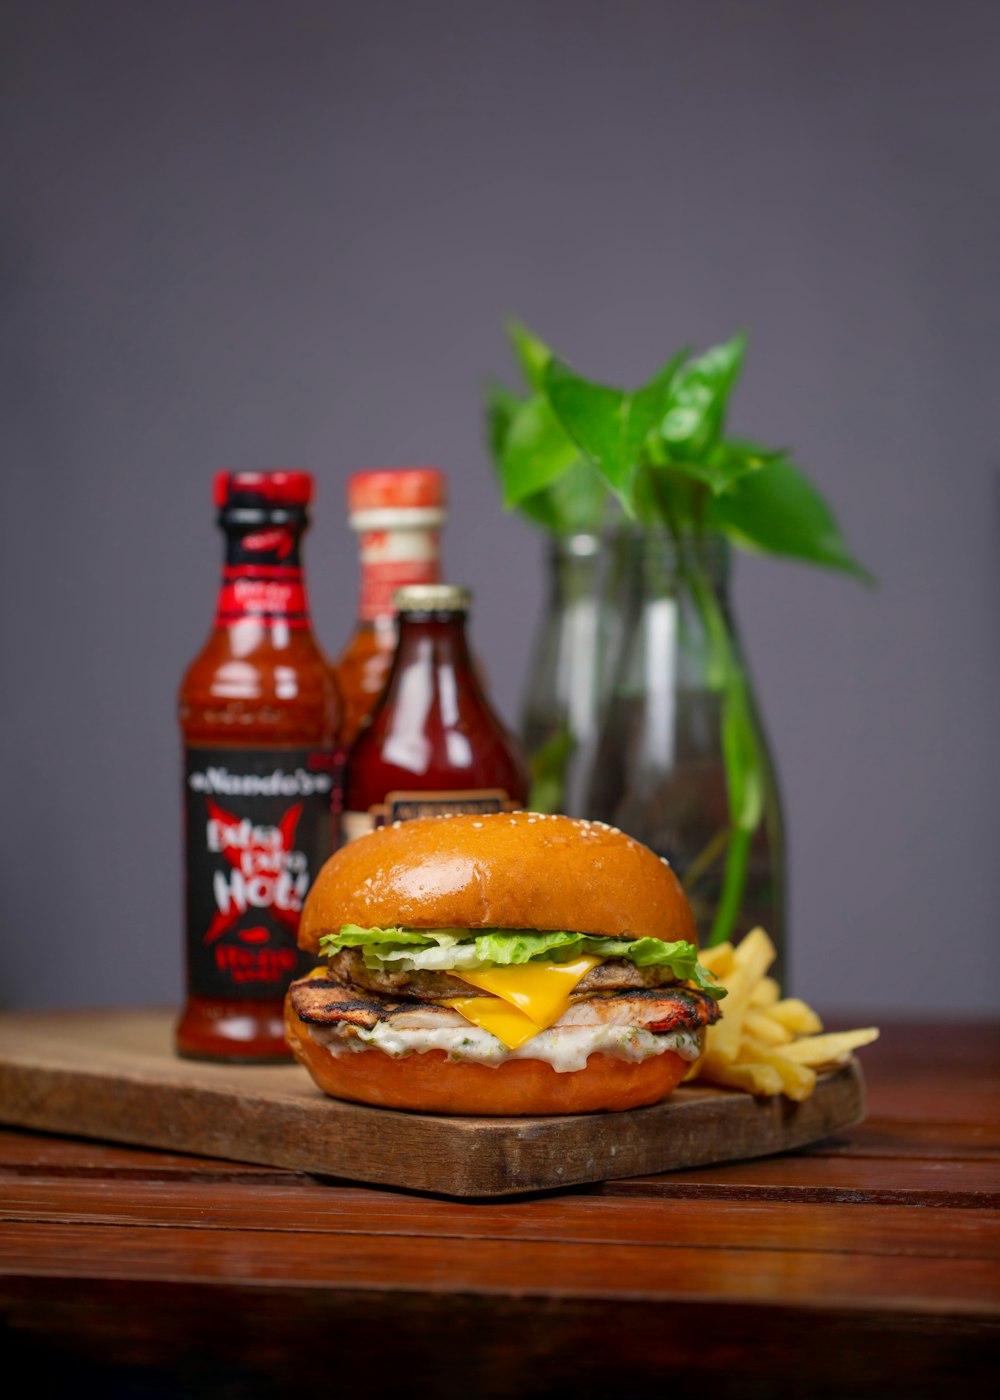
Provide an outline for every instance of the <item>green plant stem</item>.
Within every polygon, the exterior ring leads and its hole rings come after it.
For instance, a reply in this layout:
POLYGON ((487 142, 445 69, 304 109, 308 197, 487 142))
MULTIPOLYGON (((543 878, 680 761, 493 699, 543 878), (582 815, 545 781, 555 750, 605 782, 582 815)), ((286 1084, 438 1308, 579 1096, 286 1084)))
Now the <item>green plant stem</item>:
POLYGON ((702 558, 695 566, 682 565, 705 630, 709 648, 710 666, 709 683, 722 694, 724 732, 740 740, 723 744, 723 751, 731 826, 720 898, 709 936, 708 947, 729 940, 739 915, 745 889, 751 835, 761 819, 760 801, 763 785, 762 758, 751 723, 745 672, 737 656, 729 626, 721 608, 702 558))

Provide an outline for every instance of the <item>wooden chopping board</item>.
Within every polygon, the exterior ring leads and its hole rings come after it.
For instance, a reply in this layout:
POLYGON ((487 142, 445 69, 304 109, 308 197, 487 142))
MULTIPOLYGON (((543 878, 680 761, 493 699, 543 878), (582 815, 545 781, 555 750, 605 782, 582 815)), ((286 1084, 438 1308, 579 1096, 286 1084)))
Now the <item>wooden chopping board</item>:
POLYGON ((300 1066, 232 1066, 183 1060, 172 1051, 175 1013, 168 1008, 0 1014, 0 1123, 463 1197, 506 1195, 762 1156, 800 1147, 860 1122, 865 1112, 864 1084, 858 1062, 820 1077, 812 1097, 800 1104, 781 1097, 766 1100, 707 1086, 682 1086, 659 1105, 617 1113, 523 1118, 445 1117, 395 1111, 336 1101, 324 1095, 300 1066))

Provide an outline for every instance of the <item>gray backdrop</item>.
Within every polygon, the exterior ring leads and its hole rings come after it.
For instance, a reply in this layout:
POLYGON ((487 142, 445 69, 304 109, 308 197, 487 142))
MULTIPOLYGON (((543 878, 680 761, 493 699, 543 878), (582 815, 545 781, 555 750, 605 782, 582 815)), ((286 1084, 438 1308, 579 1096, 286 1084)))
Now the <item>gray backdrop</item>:
POLYGON ((435 462, 450 473, 453 503, 445 544, 448 575, 475 586, 474 642, 486 659, 500 709, 515 715, 543 578, 540 537, 500 510, 481 441, 481 389, 490 376, 512 377, 501 318, 517 312, 587 374, 636 382, 684 340, 703 346, 746 326, 753 339, 732 427, 791 446, 833 504, 856 551, 881 577, 878 591, 799 565, 741 559, 735 597, 783 780, 790 839, 794 988, 823 1007, 874 1015, 983 1013, 996 1008, 998 696, 997 169, 999 6, 966 0, 804 4, 799 0, 449 2, 31 3, 3 5, 3 605, 2 1004, 9 1006, 173 1002, 181 993, 181 901, 176 683, 210 623, 221 550, 210 507, 210 476, 220 466, 296 465, 316 471, 320 495, 306 555, 317 627, 332 652, 351 629, 357 557, 344 517, 344 479, 357 467, 435 462))

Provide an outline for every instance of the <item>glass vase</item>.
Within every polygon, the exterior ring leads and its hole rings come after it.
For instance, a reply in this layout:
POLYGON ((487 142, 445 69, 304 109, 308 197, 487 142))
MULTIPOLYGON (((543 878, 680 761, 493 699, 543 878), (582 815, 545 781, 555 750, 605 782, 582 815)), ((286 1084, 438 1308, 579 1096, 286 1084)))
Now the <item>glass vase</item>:
POLYGON ((533 810, 581 815, 582 798, 577 780, 583 757, 595 742, 606 660, 614 649, 614 616, 605 605, 613 601, 610 591, 603 587, 603 571, 609 557, 599 534, 580 532, 550 538, 548 544, 546 601, 531 654, 520 714, 520 731, 531 774, 530 806, 533 810))
POLYGON ((786 973, 785 870, 782 812, 777 778, 730 605, 730 550, 721 536, 678 544, 664 529, 622 530, 611 539, 606 604, 618 614, 622 631, 602 718, 583 781, 585 815, 618 826, 667 858, 681 880, 694 911, 701 945, 738 939, 756 925, 764 926, 778 953, 772 973, 784 984, 786 973))

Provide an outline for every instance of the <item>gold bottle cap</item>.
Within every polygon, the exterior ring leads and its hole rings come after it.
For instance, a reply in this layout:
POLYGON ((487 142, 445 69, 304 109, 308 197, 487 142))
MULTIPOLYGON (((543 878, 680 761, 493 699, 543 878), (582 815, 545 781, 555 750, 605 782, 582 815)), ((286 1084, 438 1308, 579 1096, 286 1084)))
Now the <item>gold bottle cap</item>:
POLYGON ((422 583, 403 586, 395 590, 393 596, 393 605, 397 612, 467 612, 471 605, 471 591, 468 587, 444 583, 422 583))

